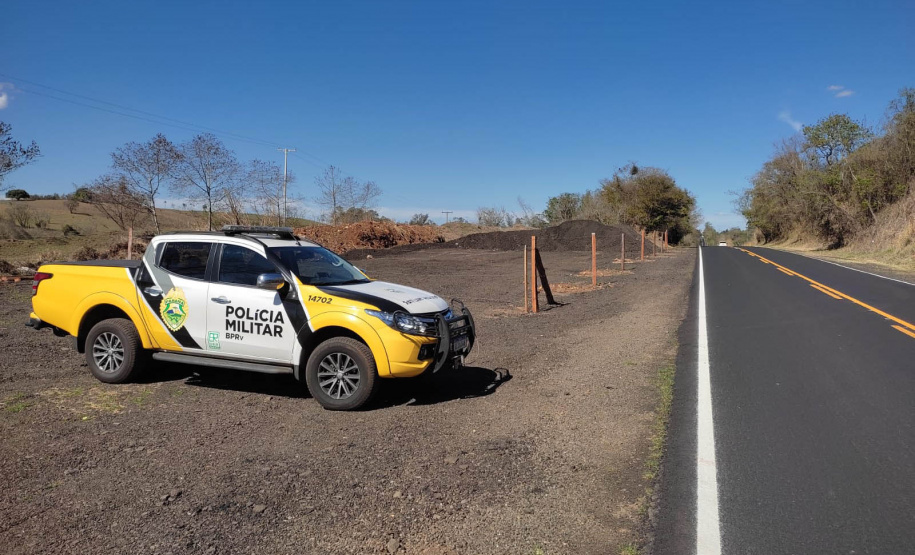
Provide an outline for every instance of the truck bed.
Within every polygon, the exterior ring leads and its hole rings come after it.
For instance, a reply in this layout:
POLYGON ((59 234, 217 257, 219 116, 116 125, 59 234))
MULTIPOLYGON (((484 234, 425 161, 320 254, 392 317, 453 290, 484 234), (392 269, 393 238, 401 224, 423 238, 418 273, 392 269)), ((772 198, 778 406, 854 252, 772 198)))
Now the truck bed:
POLYGON ((49 263, 47 264, 56 266, 63 265, 82 266, 105 267, 130 268, 135 269, 141 267, 141 260, 89 260, 85 261, 61 261, 49 263))

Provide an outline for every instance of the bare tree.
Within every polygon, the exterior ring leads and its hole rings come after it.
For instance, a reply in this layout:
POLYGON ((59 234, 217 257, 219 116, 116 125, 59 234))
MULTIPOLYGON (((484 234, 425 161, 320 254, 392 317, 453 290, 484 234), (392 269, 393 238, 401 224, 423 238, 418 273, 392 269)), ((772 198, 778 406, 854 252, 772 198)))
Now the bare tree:
POLYGON ((375 202, 382 192, 380 188, 372 181, 361 183, 354 178, 349 176, 344 177, 339 169, 334 166, 330 166, 315 181, 319 194, 316 202, 325 208, 328 219, 335 225, 339 223, 341 214, 371 214, 375 202))
MULTIPOLYGON (((281 225, 283 216, 283 175, 282 170, 278 164, 274 162, 255 159, 249 162, 247 166, 245 181, 251 188, 254 195, 253 206, 254 210, 268 219, 276 222, 276 225, 281 225)), ((290 173, 287 177, 287 184, 294 182, 294 175, 290 173)))
POLYGON ((41 154, 38 145, 33 141, 29 146, 24 146, 19 142, 14 140, 10 134, 12 127, 7 123, 0 121, 0 192, 4 189, 3 184, 3 180, 6 175, 14 170, 19 168, 32 162, 41 154))
POLYGON ((377 199, 382 193, 380 187, 373 181, 368 181, 361 183, 354 180, 352 182, 353 186, 351 190, 347 191, 348 195, 347 202, 349 208, 354 208, 366 212, 373 208, 377 199))
POLYGON ((346 186, 345 181, 347 179, 352 180, 352 178, 344 178, 339 169, 332 165, 325 169, 323 174, 315 179, 315 184, 319 192, 316 202, 325 208, 329 214, 332 224, 336 225, 338 209, 343 203, 343 190, 346 186))
POLYGON ((225 206, 228 195, 240 173, 240 166, 233 151, 229 149, 213 134, 205 133, 196 136, 179 147, 179 159, 175 169, 175 178, 172 185, 176 191, 188 193, 191 199, 204 201, 208 215, 208 229, 213 230, 213 214, 214 206, 225 206))
POLYGON ((138 224, 148 212, 145 198, 131 189, 127 180, 123 175, 111 174, 105 174, 87 186, 91 193, 91 203, 97 207, 103 214, 114 222, 120 229, 125 230, 138 224))
POLYGON ((112 166, 114 170, 123 176, 131 189, 145 198, 152 216, 157 233, 161 232, 158 218, 156 204, 156 198, 162 185, 171 178, 179 158, 177 148, 161 133, 145 143, 130 142, 119 148, 112 155, 112 166))
POLYGON ((232 183, 224 189, 224 206, 231 222, 236 225, 247 225, 249 222, 249 217, 246 208, 251 200, 246 197, 246 189, 242 183, 237 181, 232 183))

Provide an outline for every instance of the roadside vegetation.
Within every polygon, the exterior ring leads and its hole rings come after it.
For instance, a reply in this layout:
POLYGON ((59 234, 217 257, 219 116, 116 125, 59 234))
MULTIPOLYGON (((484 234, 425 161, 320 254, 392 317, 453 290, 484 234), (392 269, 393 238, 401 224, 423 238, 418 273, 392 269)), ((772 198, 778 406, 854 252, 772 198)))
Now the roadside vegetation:
POLYGON ((697 227, 701 216, 697 208, 695 198, 686 190, 680 187, 669 173, 662 169, 651 167, 641 167, 633 162, 618 170, 609 178, 601 180, 599 188, 581 193, 564 193, 550 198, 542 215, 544 224, 552 225, 573 219, 585 219, 598 221, 607 225, 625 224, 651 232, 669 231, 669 239, 672 244, 696 245, 698 241, 697 227))
POLYGON ((889 105, 885 123, 876 131, 844 114, 830 114, 812 125, 802 127, 800 135, 784 141, 750 182, 751 186, 738 199, 739 208, 755 231, 755 240, 761 243, 788 242, 822 246, 831 249, 847 247, 851 250, 882 254, 886 258, 910 258, 915 251, 915 96, 915 88, 904 88, 889 105))

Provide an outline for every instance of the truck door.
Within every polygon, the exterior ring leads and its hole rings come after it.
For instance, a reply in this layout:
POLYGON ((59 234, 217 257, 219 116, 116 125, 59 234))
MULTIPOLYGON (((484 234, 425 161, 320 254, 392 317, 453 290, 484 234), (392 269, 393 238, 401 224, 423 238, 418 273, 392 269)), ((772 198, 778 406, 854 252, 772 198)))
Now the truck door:
POLYGON ((171 351, 193 352, 205 350, 207 296, 209 284, 206 278, 208 264, 214 246, 212 242, 183 240, 168 242, 143 256, 145 265, 138 280, 138 287, 148 309, 143 311, 147 326, 153 339, 160 348, 171 351))
POLYGON ((270 273, 275 274, 280 270, 262 254, 249 247, 227 243, 219 246, 215 273, 209 286, 207 316, 207 337, 206 348, 212 354, 253 359, 257 361, 290 363, 296 339, 293 324, 283 305, 283 301, 278 291, 261 289, 256 286, 258 275, 270 273))

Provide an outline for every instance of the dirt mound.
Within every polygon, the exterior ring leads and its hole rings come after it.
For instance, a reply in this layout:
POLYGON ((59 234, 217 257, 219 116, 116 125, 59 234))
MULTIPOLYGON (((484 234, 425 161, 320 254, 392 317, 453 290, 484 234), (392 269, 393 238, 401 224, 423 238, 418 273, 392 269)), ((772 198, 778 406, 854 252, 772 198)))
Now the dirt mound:
POLYGON ((449 243, 449 246, 468 248, 510 251, 523 249, 525 245, 530 245, 532 235, 537 236, 537 248, 542 251, 589 251, 591 247, 591 234, 596 233, 598 249, 605 250, 615 247, 619 248, 622 235, 626 235, 627 249, 631 245, 639 249, 640 234, 629 226, 607 226, 595 221, 585 220, 571 220, 559 225, 539 230, 531 230, 485 233, 469 235, 449 243))
MULTIPOLYGON (((508 251, 519 251, 530 245, 531 235, 537 236, 537 248, 542 251, 591 251, 591 232, 596 234, 598 251, 619 254, 622 235, 626 235, 626 259, 636 259, 640 253, 640 233, 628 226, 608 226, 595 221, 585 220, 573 220, 548 228, 537 230, 532 229, 478 233, 436 244, 413 244, 398 246, 391 249, 363 248, 348 250, 345 254, 351 261, 369 256, 384 256, 388 254, 401 253, 433 248, 457 248, 508 251)), ((646 254, 651 253, 651 243, 646 239, 646 254)))
POLYGON ((336 252, 342 253, 355 249, 386 249, 396 246, 404 245, 440 243, 444 242, 444 238, 437 228, 432 226, 418 226, 371 221, 339 226, 319 226, 296 228, 294 234, 307 239, 311 239, 336 252))

